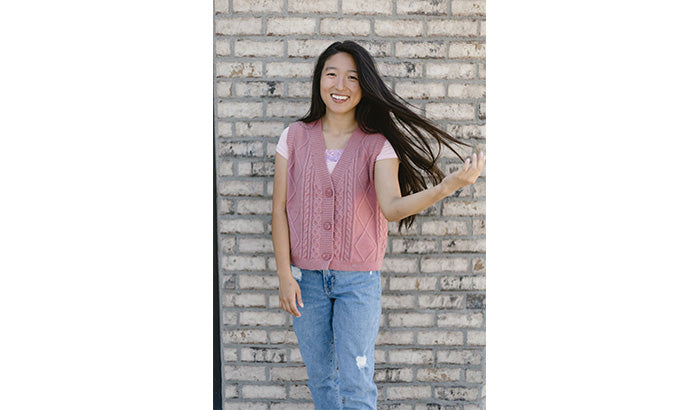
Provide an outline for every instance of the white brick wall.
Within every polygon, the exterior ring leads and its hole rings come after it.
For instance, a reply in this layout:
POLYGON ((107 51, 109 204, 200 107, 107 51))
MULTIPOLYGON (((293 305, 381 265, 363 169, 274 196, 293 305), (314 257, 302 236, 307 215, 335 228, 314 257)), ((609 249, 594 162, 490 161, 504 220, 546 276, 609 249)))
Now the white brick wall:
POLYGON ((425 22, 421 20, 415 19, 408 20, 408 19, 401 20, 391 19, 376 19, 374 23, 374 31, 377 36, 392 37, 409 37, 422 36, 425 31, 425 22))
POLYGON ((334 35, 357 36, 366 36, 370 34, 371 21, 367 19, 329 18, 323 18, 320 22, 320 33, 323 35, 334 35))
POLYGON ((393 1, 389 0, 342 0, 342 12, 345 14, 357 14, 380 15, 386 15, 391 14, 393 1))
POLYGON ((338 0, 287 0, 287 9, 289 13, 319 13, 323 14, 336 13, 338 10, 338 0))
POLYGON ((448 7, 450 2, 447 0, 396 0, 396 10, 399 15, 403 14, 434 15, 447 15, 448 7))
MULTIPOLYGON (((312 407, 304 367, 291 326, 291 317, 278 308, 276 271, 271 239, 271 198, 275 143, 283 129, 308 110, 313 64, 319 53, 335 40, 352 39, 369 49, 388 85, 452 134, 482 148, 485 143, 485 2, 480 0, 214 0, 214 93, 217 170, 223 397, 225 409, 307 409, 312 407)), ((396 222, 389 225, 389 239, 382 271, 383 311, 375 355, 375 377, 379 390, 379 408, 387 410, 483 409, 483 391, 485 384, 485 174, 476 183, 419 214, 413 227, 399 234, 396 222)), ((456 165, 454 154, 446 152, 439 165, 446 170, 456 165)))

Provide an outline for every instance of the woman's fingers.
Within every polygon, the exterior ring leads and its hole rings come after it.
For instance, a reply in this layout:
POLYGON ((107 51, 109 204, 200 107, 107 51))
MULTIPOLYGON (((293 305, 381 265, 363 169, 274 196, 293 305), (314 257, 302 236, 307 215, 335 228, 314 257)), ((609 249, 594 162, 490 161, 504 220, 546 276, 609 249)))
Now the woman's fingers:
POLYGON ((296 293, 296 298, 298 302, 298 305, 303 308, 304 306, 301 295, 301 292, 299 288, 297 286, 296 293))
POLYGON ((293 300, 291 303, 291 308, 289 312, 296 317, 300 317, 301 315, 298 310, 296 306, 296 302, 295 304, 293 300))
POLYGON ((279 304, 280 308, 296 317, 302 316, 297 308, 297 301, 299 302, 299 306, 303 307, 303 303, 301 297, 301 291, 297 282, 289 276, 289 280, 280 280, 279 299, 279 304))
POLYGON ((469 159, 471 164, 470 168, 477 170, 477 176, 480 174, 485 162, 485 155, 484 151, 479 151, 478 154, 475 152, 467 159, 469 159))
POLYGON ((478 152, 474 152, 470 155, 466 157, 463 166, 459 169, 446 176, 444 181, 446 186, 450 187, 451 191, 452 192, 465 186, 475 183, 481 173, 485 160, 485 155, 483 151, 478 152))
MULTIPOLYGON (((299 318, 301 315, 296 306, 295 300, 295 296, 293 295, 288 298, 280 299, 280 307, 285 311, 299 318)), ((303 307, 302 303, 298 304, 303 307)), ((299 299, 300 301, 300 294, 299 299)))
POLYGON ((293 302, 287 301, 285 301, 281 306, 283 310, 297 317, 301 316, 300 315, 299 313, 293 305, 293 302))
POLYGON ((479 152, 474 152, 467 158, 465 162, 464 173, 464 183, 468 185, 474 183, 481 173, 484 163, 485 159, 485 155, 482 150, 479 152))
POLYGON ((477 157, 475 153, 473 153, 467 157, 465 161, 465 165, 464 169, 467 170, 471 169, 473 167, 477 164, 477 157))
POLYGON ((467 156, 464 162, 463 166, 460 170, 463 175, 466 174, 473 165, 472 157, 471 156, 467 156))
POLYGON ((478 162, 479 164, 479 168, 482 170, 485 164, 485 152, 483 151, 482 150, 479 154, 478 162))

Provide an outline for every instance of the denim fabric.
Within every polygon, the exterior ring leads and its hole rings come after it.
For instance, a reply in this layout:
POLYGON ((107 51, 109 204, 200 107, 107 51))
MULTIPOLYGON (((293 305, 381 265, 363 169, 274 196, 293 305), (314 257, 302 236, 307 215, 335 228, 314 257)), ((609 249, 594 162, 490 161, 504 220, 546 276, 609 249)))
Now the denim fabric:
POLYGON ((308 382, 316 410, 355 409, 377 409, 377 388, 373 380, 374 370, 374 347, 379 327, 381 312, 381 290, 380 271, 305 270, 292 266, 292 273, 300 286, 304 308, 298 307, 301 317, 293 317, 293 327, 298 340, 300 351, 307 370, 308 382))

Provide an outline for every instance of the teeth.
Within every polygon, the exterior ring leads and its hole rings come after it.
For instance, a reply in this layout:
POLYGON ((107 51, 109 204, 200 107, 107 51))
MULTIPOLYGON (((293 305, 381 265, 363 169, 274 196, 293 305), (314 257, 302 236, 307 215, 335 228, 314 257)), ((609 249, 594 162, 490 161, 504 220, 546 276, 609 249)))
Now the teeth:
POLYGON ((333 94, 331 94, 332 97, 336 99, 345 100, 349 98, 350 97, 344 96, 340 96, 333 94))

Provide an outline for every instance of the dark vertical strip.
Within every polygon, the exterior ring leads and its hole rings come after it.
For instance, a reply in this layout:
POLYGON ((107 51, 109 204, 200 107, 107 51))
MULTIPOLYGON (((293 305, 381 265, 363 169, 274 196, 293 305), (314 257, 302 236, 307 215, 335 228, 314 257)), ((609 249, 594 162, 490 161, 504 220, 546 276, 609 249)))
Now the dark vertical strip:
POLYGON ((213 223, 213 296, 213 410, 222 410, 222 383, 221 370, 222 366, 221 361, 220 326, 219 294, 218 259, 218 231, 217 218, 218 214, 217 201, 216 166, 216 134, 214 131, 213 140, 213 223))

